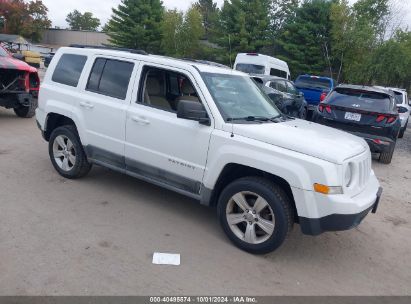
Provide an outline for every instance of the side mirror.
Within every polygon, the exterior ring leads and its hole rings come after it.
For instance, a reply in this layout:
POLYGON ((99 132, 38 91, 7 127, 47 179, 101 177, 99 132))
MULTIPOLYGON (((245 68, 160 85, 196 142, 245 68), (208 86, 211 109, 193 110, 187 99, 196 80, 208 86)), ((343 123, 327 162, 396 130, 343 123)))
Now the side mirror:
POLYGON ((398 106, 400 107, 397 107, 398 112, 401 114, 408 112, 408 109, 402 106, 398 106))
POLYGON ((177 118, 185 119, 190 120, 197 121, 201 124, 209 126, 211 125, 211 122, 206 111, 204 107, 200 102, 187 100, 182 100, 178 102, 177 113, 177 118))
POLYGON ((19 60, 24 60, 24 56, 22 54, 14 53, 13 52, 12 57, 19 60))

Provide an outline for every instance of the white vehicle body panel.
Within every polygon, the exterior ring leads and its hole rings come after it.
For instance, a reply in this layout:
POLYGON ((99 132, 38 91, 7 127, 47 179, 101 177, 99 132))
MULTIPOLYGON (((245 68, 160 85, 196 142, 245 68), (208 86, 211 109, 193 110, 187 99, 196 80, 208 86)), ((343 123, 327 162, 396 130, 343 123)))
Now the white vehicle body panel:
MULTIPOLYGON (((191 196, 200 199, 203 193, 214 190, 223 169, 232 164, 253 168, 282 179, 290 186, 298 217, 316 219, 334 214, 354 214, 362 212, 375 203, 379 185, 371 166, 371 154, 365 141, 350 134, 302 120, 291 120, 283 123, 237 124, 226 122, 219 111, 201 76, 201 72, 246 75, 236 71, 157 56, 122 53, 121 59, 135 63, 126 99, 120 100, 86 91, 85 88, 95 57, 119 58, 119 52, 87 49, 60 48, 48 70, 40 91, 39 106, 36 112, 37 121, 43 132, 47 131, 48 114, 59 114, 72 119, 76 126, 83 146, 97 148, 125 159, 125 167, 120 170, 138 176, 144 175, 144 169, 132 171, 131 167, 140 166, 169 178, 181 178, 181 182, 190 181, 199 186, 191 196), (211 120, 211 125, 202 125, 197 122, 177 118, 177 114, 136 103, 143 65, 162 67, 179 72, 190 78, 211 120), (73 88, 53 82, 51 76, 60 56, 69 52, 86 55, 88 59, 77 87, 73 88), (314 183, 344 188, 343 194, 327 195, 314 192, 314 183), (352 181, 349 186, 344 186, 344 172, 350 163, 353 168, 352 181), (84 107, 81 103, 93 105, 84 107)), ((165 182, 153 181, 166 187, 173 188, 165 182)), ((180 189, 186 195, 187 189, 180 189)))
POLYGON ((251 64, 260 65, 265 67, 264 75, 270 75, 270 69, 274 69, 285 72, 287 75, 286 79, 290 79, 291 77, 289 68, 286 62, 277 58, 268 56, 267 55, 257 54, 250 55, 246 53, 239 53, 236 58, 234 65, 234 69, 237 69, 237 65, 241 63, 244 64, 251 64))

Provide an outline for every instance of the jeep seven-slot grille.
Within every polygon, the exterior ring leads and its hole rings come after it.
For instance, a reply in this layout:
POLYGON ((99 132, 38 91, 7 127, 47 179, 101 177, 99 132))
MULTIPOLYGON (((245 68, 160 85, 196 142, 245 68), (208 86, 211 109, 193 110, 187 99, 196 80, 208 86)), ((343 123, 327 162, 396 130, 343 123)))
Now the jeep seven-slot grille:
POLYGON ((370 176, 371 170, 371 161, 370 157, 368 157, 364 159, 359 161, 358 164, 358 168, 359 180, 358 178, 359 185, 361 188, 365 186, 370 176))

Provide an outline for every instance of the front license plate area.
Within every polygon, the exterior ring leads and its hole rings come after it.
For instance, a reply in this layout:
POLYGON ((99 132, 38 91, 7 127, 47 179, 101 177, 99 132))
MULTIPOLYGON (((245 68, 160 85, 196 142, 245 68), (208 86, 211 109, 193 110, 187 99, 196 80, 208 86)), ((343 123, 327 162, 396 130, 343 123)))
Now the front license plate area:
POLYGON ((345 119, 348 120, 355 121, 359 122, 361 119, 362 115, 357 113, 346 112, 345 115, 345 119))

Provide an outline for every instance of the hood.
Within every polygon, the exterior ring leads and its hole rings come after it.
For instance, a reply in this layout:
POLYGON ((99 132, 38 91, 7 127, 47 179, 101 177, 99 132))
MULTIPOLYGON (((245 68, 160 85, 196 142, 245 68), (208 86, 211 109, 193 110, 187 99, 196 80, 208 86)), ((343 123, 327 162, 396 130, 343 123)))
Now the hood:
POLYGON ((361 138, 342 131, 314 123, 298 119, 278 123, 244 124, 233 124, 233 130, 235 134, 261 141, 270 144, 287 149, 338 164, 342 164, 347 159, 355 156, 364 152, 368 147, 367 143, 361 138))
POLYGON ((34 68, 29 65, 25 62, 14 58, 10 56, 0 56, 0 69, 17 70, 25 71, 30 72, 37 72, 37 69, 34 68))

